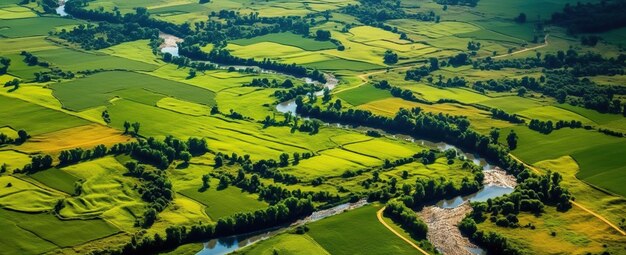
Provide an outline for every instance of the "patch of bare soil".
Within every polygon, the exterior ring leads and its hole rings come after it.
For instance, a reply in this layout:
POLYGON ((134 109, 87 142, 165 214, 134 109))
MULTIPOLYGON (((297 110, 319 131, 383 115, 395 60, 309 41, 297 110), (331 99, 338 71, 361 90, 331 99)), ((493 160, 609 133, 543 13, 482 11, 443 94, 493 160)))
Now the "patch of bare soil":
POLYGON ((484 176, 483 184, 486 185, 490 185, 506 187, 513 188, 517 185, 515 177, 511 175, 509 175, 503 170, 499 168, 495 168, 497 169, 487 170, 483 170, 484 176))
POLYGON ((158 47, 160 48, 169 47, 177 47, 177 43, 182 41, 184 40, 180 38, 173 35, 168 34, 160 32, 159 33, 159 38, 161 38, 164 40, 162 44, 158 47))
POLYGON ((466 238, 462 236, 458 228, 458 224, 472 209, 469 203, 466 202, 455 208, 442 208, 434 206, 425 207, 419 214, 428 227, 427 238, 442 253, 448 255, 465 255, 472 254, 465 248, 477 248, 477 246, 473 244, 466 238))

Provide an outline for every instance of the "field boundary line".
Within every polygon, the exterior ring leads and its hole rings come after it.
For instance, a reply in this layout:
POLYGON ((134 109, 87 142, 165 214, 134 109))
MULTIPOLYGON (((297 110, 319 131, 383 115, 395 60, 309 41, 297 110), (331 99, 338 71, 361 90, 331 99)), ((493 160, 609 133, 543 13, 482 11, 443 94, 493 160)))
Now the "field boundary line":
POLYGON ((538 49, 548 46, 549 44, 548 40, 549 34, 546 34, 544 38, 544 43, 540 45, 528 48, 520 49, 520 50, 509 53, 496 56, 493 57, 493 60, 494 59, 511 56, 517 54, 521 53, 538 49))
POLYGON ((383 212, 386 207, 382 207, 376 214, 379 221, 381 223, 389 230, 394 234, 400 238, 425 255, 429 255, 430 254, 421 248, 416 244, 410 240, 406 238, 400 234, 385 222, 384 221, 382 216, 383 212))
MULTIPOLYGON (((569 201, 575 206, 583 210, 588 213, 607 224, 608 225, 619 233, 624 236, 626 236, 626 232, 622 230, 617 226, 612 223, 601 215, 589 209, 578 203, 573 200, 569 201)), ((541 172, 536 168, 524 162, 515 156, 510 153, 509 152, 509 156, 515 160, 521 163, 525 166, 532 170, 536 173, 540 174, 541 172)), ((585 183, 586 185, 586 182, 582 182, 585 183)))

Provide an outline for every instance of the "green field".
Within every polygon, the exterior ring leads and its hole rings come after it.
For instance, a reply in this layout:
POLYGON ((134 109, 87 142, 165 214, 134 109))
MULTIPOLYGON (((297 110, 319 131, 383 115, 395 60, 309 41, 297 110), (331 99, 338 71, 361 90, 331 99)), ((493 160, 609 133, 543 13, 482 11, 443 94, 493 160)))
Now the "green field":
POLYGON ((217 190, 218 180, 214 179, 211 182, 211 188, 204 191, 200 191, 201 183, 198 183, 198 188, 192 188, 180 191, 180 193, 205 205, 206 206, 205 210, 207 214, 212 219, 216 221, 219 218, 232 215, 238 212, 250 212, 264 208, 268 206, 267 204, 257 199, 254 194, 245 193, 234 187, 230 187, 222 190, 217 190))
POLYGON ((66 193, 70 194, 74 194, 75 190, 75 184, 79 179, 72 175, 64 171, 56 169, 50 169, 45 171, 41 171, 31 175, 32 178, 48 186, 66 193))
POLYGON ((415 254, 416 251, 397 237, 389 234, 389 231, 376 219, 376 211, 380 209, 380 205, 371 205, 365 207, 344 213, 340 215, 328 218, 308 225, 310 229, 307 234, 312 237, 315 241, 331 254, 415 254))
POLYGON ((9 126, 16 130, 23 129, 32 135, 45 133, 86 124, 89 123, 85 120, 54 110, 20 100, 2 96, 0 96, 0 126, 9 126))
POLYGON ((356 106, 364 104, 369 102, 383 99, 391 97, 391 93, 389 91, 378 89, 371 85, 367 84, 359 87, 341 92, 336 95, 350 104, 356 106))
POLYGON ((20 37, 41 36, 46 35, 57 27, 64 26, 75 25, 85 23, 78 20, 58 18, 59 17, 35 17, 31 18, 26 18, 3 20, 0 23, 0 35, 4 37, 20 37), (27 28, 29 29, 22 29, 27 28))
POLYGON ((175 97, 197 103, 208 105, 214 104, 214 93, 208 90, 155 77, 148 75, 130 72, 115 71, 110 73, 99 73, 77 80, 53 85, 54 94, 61 102, 65 108, 73 110, 84 110, 84 109, 107 104, 110 99, 119 96, 116 91, 127 89, 139 88, 161 94, 175 97), (76 93, 82 95, 81 97, 75 97, 76 93))

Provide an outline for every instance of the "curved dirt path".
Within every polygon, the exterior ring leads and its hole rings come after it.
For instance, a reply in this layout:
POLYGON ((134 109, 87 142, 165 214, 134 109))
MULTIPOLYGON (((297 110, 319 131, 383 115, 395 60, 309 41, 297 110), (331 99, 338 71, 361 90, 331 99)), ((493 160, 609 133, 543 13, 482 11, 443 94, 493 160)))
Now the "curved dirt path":
POLYGON ((384 221, 382 215, 385 208, 386 207, 384 207, 377 211, 377 217, 380 223, 381 223, 394 234, 400 238, 425 255, 429 255, 429 253, 424 250, 417 245, 415 243, 401 235, 384 221))
POLYGON ((549 45, 548 40, 549 34, 546 34, 544 38, 544 44, 536 46, 530 48, 526 48, 516 51, 509 53, 499 55, 492 57, 495 59, 510 56, 521 53, 529 51, 534 50, 545 47, 549 45))
MULTIPOLYGON (((621 229, 599 214, 572 200, 569 201, 575 206, 587 212, 595 217, 600 220, 604 222, 608 225, 614 229, 619 233, 624 236, 626 236, 626 232, 621 229)), ((528 164, 523 161, 515 156, 509 153, 509 156, 515 160, 521 163, 525 166, 532 170, 536 173, 540 174, 541 172, 536 168, 535 167, 528 164)))

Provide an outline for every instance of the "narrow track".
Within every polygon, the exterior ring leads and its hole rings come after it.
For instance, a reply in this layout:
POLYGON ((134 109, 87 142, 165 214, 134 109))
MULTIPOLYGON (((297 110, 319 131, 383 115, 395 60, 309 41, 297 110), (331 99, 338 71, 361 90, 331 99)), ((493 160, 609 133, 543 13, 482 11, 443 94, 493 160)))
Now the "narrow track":
POLYGON ((380 223, 381 223, 394 234, 400 238, 425 255, 429 255, 430 254, 421 248, 416 244, 410 240, 401 235, 384 221, 382 215, 385 208, 385 206, 378 211, 377 212, 377 217, 380 223))

